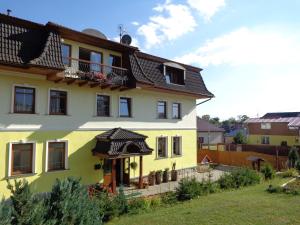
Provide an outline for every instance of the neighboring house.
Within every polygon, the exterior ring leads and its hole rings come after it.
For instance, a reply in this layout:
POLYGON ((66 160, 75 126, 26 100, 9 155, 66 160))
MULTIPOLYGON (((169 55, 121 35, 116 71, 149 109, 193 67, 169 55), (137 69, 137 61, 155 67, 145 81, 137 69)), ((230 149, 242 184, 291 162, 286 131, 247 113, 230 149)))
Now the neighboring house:
POLYGON ((247 132, 246 128, 240 128, 232 130, 228 133, 225 133, 224 135, 225 143, 228 144, 234 143, 234 137, 239 133, 243 133, 241 134, 245 137, 247 137, 247 132))
POLYGON ((197 117, 197 129, 198 135, 197 133, 198 139, 198 146, 199 148, 201 144, 204 145, 215 145, 220 143, 224 143, 224 134, 225 130, 222 128, 215 126, 217 125, 212 124, 208 121, 197 117))
POLYGON ((196 99, 209 98, 214 96, 207 90, 200 73, 201 69, 140 52, 137 48, 107 40, 103 34, 90 29, 80 32, 49 22, 44 25, 0 14, 0 88, 1 92, 0 123, 0 147, 1 151, 0 176, 0 185, 1 195, 9 196, 6 179, 26 179, 34 192, 48 192, 56 178, 62 179, 71 176, 80 177, 85 185, 101 182, 111 186, 114 192, 119 184, 129 184, 131 178, 139 178, 139 186, 142 187, 142 178, 151 171, 169 168, 176 162, 176 169, 194 168, 197 164, 196 153, 197 140, 196 107, 196 99), (129 165, 133 161, 137 162, 138 168, 134 172, 129 165))
POLYGON ((251 118, 245 121, 248 131, 248 144, 254 144, 275 145, 288 145, 286 146, 300 145, 299 137, 300 133, 299 129, 300 127, 300 112, 285 112, 283 113, 268 113, 260 118, 251 118))

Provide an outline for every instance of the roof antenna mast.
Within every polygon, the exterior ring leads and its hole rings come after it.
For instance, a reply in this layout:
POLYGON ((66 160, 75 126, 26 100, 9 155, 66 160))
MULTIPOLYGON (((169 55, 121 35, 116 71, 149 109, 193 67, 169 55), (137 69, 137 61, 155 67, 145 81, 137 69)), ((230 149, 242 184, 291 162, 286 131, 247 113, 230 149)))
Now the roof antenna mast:
POLYGON ((124 28, 123 24, 119 24, 118 27, 119 37, 119 41, 121 44, 121 40, 124 33, 124 28))

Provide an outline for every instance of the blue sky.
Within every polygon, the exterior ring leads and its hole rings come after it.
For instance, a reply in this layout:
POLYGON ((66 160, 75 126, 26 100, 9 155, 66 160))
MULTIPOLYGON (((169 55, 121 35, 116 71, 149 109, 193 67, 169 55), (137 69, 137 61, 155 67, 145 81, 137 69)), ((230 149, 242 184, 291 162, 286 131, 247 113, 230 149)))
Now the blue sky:
POLYGON ((44 1, 32 0, 1 0, 0 11, 5 12, 7 8, 12 9, 12 15, 44 24, 49 21, 79 30, 89 27, 98 29, 105 33, 110 39, 115 39, 118 35, 117 28, 118 24, 123 24, 127 32, 134 37, 134 42, 140 49, 149 53, 176 60, 203 68, 202 75, 209 90, 215 94, 216 98, 198 107, 196 112, 200 115, 207 114, 224 119, 233 116, 246 114, 252 117, 274 111, 300 111, 299 91, 300 77, 300 19, 299 15, 300 5, 300 0, 291 0, 287 1, 277 0, 184 0, 110 1, 88 0, 83 1, 59 0, 44 1))

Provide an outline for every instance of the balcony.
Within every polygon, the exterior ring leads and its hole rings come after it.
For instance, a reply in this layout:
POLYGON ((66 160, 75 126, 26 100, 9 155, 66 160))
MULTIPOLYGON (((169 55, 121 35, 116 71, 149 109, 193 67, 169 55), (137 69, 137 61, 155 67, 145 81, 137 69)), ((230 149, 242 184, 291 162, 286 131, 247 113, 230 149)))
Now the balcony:
POLYGON ((80 86, 89 85, 91 88, 96 87, 106 88, 109 87, 113 90, 114 89, 118 89, 122 90, 127 89, 128 75, 128 70, 124 68, 111 66, 97 63, 85 60, 73 58, 63 58, 63 62, 69 66, 65 66, 65 71, 56 75, 48 76, 48 79, 57 83, 60 82, 64 82, 68 84, 68 85, 73 84, 77 84, 80 86))

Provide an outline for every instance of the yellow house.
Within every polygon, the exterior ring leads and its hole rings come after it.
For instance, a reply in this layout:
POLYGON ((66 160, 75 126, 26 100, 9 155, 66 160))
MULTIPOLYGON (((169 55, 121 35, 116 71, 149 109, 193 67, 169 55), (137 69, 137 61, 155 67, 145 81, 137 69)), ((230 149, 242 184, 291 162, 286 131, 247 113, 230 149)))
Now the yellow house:
POLYGON ((196 99, 214 97, 206 88, 200 73, 201 69, 144 53, 126 43, 122 44, 108 40, 102 33, 89 29, 80 32, 49 22, 44 25, 0 14, 1 23, 0 52, 0 149, 1 153, 0 174, 0 195, 8 197, 9 193, 6 187, 6 179, 26 179, 34 192, 48 192, 56 178, 62 179, 70 176, 81 177, 83 184, 105 183, 114 191, 119 184, 129 184, 130 180, 137 179, 141 187, 144 178, 151 171, 170 169, 176 164, 177 171, 196 167, 197 132, 196 119, 196 99), (132 162, 136 162, 137 167, 134 171, 132 162))
POLYGON ((250 144, 268 145, 295 146, 300 146, 300 112, 283 112, 281 113, 268 113, 260 118, 250 118, 244 122, 247 124, 248 135, 248 139, 247 143, 250 144))

